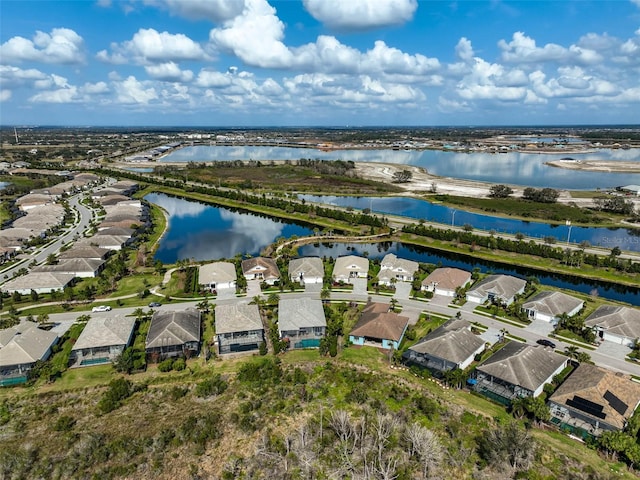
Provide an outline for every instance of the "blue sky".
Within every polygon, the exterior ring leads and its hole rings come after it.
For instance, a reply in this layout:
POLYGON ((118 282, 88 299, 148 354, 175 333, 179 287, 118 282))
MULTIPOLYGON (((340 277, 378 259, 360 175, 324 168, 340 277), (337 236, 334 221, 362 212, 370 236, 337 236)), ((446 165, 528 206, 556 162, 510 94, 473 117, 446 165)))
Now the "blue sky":
POLYGON ((0 125, 321 126, 414 125, 498 125, 640 124, 640 0, 542 1, 294 0, 96 0, 57 1, 1 0, 0 5, 0 125))

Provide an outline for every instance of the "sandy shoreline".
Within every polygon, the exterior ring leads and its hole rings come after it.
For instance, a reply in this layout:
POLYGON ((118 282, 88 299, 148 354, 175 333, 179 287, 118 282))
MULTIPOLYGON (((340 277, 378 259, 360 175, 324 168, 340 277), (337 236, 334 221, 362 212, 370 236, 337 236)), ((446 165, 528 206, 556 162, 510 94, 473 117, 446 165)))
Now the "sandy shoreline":
POLYGON ((623 173, 640 173, 640 162, 628 161, 596 160, 565 160, 556 160, 545 162, 545 165, 560 168, 575 170, 596 172, 623 173))

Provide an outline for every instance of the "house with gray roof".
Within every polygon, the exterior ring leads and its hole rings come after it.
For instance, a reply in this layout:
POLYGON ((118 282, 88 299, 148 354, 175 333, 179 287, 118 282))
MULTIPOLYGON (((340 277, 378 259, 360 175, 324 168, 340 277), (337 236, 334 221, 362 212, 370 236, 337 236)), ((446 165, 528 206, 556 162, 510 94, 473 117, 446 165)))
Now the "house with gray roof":
POLYGON ((338 257, 335 261, 332 275, 335 282, 347 282, 354 278, 367 278, 369 267, 369 260, 363 257, 352 255, 338 257))
POLYGON ((280 272, 276 263, 272 258, 262 257, 255 257, 253 258, 246 259, 241 262, 242 273, 246 280, 259 280, 273 286, 280 278, 280 272))
POLYGON ((19 276, 1 285, 0 290, 9 293, 17 292, 23 295, 30 294, 32 290, 39 294, 48 293, 55 291, 63 291, 65 287, 72 283, 76 275, 67 273, 41 272, 30 272, 25 275, 19 276))
POLYGON ((115 251, 121 250, 125 246, 132 242, 132 237, 122 236, 103 235, 97 234, 91 237, 78 240, 77 244, 84 246, 88 245, 115 251))
POLYGON ((499 274, 500 275, 490 275, 477 283, 467 291, 466 296, 467 301, 474 303, 482 304, 487 301, 494 302, 499 302, 508 306, 514 301, 516 295, 524 293, 526 284, 526 280, 511 276, 499 274))
POLYGON ((405 282, 413 282, 414 276, 419 267, 418 262, 400 258, 392 253, 388 253, 382 260, 380 266, 380 270, 378 274, 378 284, 390 286, 396 281, 405 282))
POLYGON ((111 250, 90 245, 80 245, 74 244, 70 249, 60 253, 58 256, 59 260, 82 258, 91 259, 100 259, 104 260, 113 251, 111 250))
POLYGON ((146 354, 153 359, 160 360, 169 357, 184 356, 188 358, 197 355, 200 349, 201 331, 201 319, 199 310, 191 308, 179 311, 156 310, 153 314, 146 340, 145 347, 146 354))
POLYGON ((117 316, 90 318, 71 350, 70 358, 75 366, 86 366, 113 361, 119 355, 130 345, 133 339, 136 317, 118 315, 117 316))
POLYGON ((326 332, 326 321, 324 309, 321 300, 308 298, 287 298, 280 299, 278 309, 278 326, 281 339, 287 339, 291 348, 301 348, 318 347, 326 332))
POLYGON ((584 306, 584 301, 577 298, 558 291, 542 291, 535 295, 521 306, 529 319, 545 321, 552 324, 557 324, 561 315, 565 314, 571 317, 578 313, 584 306))
POLYGON ((204 288, 211 291, 218 291, 224 289, 236 289, 237 274, 235 265, 230 262, 215 262, 199 266, 199 284, 204 288))
POLYGON ((48 265, 41 265, 33 268, 32 272, 45 272, 71 274, 76 277, 87 278, 92 278, 98 276, 100 272, 105 268, 106 260, 81 258, 76 258, 72 259, 61 260, 58 264, 48 265))
POLYGON ((28 373, 37 361, 49 359, 52 348, 59 338, 56 333, 40 329, 35 322, 24 322, 17 326, 0 332, 1 343, 0 350, 0 386, 11 385, 26 382, 28 373))
POLYGON ((381 303, 369 302, 362 311, 359 319, 352 329, 349 335, 349 341, 354 344, 362 346, 367 345, 385 349, 392 349, 397 350, 407 329, 409 318, 398 314, 390 310, 390 305, 381 303))
POLYGON ((300 258, 290 260, 288 269, 289 271, 289 276, 292 282, 298 282, 302 285, 323 283, 324 275, 324 268, 322 260, 318 257, 302 257, 300 258))
POLYGON ((568 357, 555 353, 551 348, 540 345, 533 346, 513 341, 505 346, 476 368, 473 373, 476 381, 474 389, 480 393, 502 403, 507 404, 517 397, 536 397, 542 393, 544 385, 552 382, 553 377, 561 372, 567 365, 568 357))
POLYGON ((602 305, 595 310, 585 321, 585 325, 595 330, 597 336, 606 341, 612 342, 631 347, 634 345, 636 339, 640 337, 640 309, 622 306, 608 305, 602 305))
POLYGON ((479 336, 471 332, 471 324, 465 320, 452 318, 436 329, 428 334, 405 352, 402 356, 406 362, 419 365, 435 372, 444 372, 456 369, 466 369, 474 360, 475 356, 486 349, 486 342, 479 336))
POLYGON ((605 431, 619 431, 623 430, 640 403, 640 384, 632 380, 629 376, 614 372, 586 363, 581 363, 560 386, 549 399, 548 403, 551 415, 551 423, 561 426, 567 426, 597 437, 605 431))
POLYGON ((460 269, 445 267, 436 269, 432 272, 422 281, 421 290, 434 293, 434 295, 439 295, 451 297, 455 296, 458 288, 464 288, 471 283, 471 273, 460 269))
POLYGON ((215 309, 215 324, 216 340, 218 347, 219 354, 237 353, 244 352, 257 351, 261 343, 264 342, 264 329, 259 311, 258 306, 254 304, 237 303, 235 304, 217 305, 215 309))

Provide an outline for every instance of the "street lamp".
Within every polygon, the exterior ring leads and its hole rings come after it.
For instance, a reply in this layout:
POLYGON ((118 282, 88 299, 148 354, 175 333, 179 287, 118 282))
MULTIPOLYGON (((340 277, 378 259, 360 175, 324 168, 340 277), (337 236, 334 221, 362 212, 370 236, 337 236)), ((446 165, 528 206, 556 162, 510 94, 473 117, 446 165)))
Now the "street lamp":
POLYGON ((570 220, 566 220, 566 226, 568 226, 567 244, 568 246, 569 244, 570 238, 572 225, 570 220))

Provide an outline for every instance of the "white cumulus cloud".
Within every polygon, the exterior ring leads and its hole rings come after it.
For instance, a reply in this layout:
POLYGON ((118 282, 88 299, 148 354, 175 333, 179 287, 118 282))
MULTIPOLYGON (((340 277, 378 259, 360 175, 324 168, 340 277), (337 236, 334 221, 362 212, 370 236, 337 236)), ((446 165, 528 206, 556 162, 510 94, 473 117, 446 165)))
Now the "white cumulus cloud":
POLYGON ((342 30, 361 29, 368 29, 403 24, 412 19, 418 5, 417 0, 303 0, 304 5, 307 10, 314 18, 330 27, 342 30))
POLYGON ((171 14, 194 20, 207 19, 216 23, 234 18, 241 13, 245 4, 244 0, 144 0, 145 4, 162 8, 168 10, 171 14))
POLYGON ((208 56, 199 44, 182 33, 172 34, 168 32, 158 32, 154 28, 138 30, 130 41, 126 41, 120 44, 111 43, 111 54, 105 50, 100 51, 96 56, 99 60, 111 63, 120 64, 127 63, 130 57, 136 63, 144 65, 156 62, 194 61, 208 59, 208 56))
POLYGON ((116 94, 116 100, 118 103, 129 104, 147 104, 152 101, 158 99, 158 94, 155 88, 148 82, 143 82, 139 81, 133 76, 129 76, 124 80, 118 81, 114 81, 113 84, 116 94))
POLYGON ((4 102, 8 101, 11 97, 12 95, 12 91, 8 89, 1 89, 0 92, 0 102, 4 102))
POLYGON ((84 50, 84 41, 75 31, 65 28, 55 28, 49 33, 37 31, 32 40, 19 36, 13 37, 0 46, 0 56, 4 62, 11 61, 21 62, 28 61, 56 64, 75 64, 84 62, 85 57, 84 50))
POLYGON ((193 72, 189 70, 181 70, 175 62, 168 62, 160 64, 145 66, 145 70, 150 77, 160 80, 175 82, 190 82, 193 78, 193 72))

